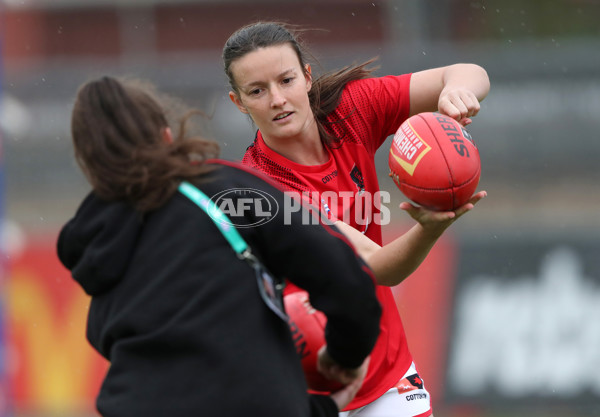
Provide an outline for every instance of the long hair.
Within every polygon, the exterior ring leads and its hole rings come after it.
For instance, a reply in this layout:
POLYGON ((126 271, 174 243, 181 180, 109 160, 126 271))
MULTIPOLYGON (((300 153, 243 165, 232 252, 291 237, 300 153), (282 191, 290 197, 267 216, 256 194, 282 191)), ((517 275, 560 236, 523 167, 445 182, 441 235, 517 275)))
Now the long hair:
POLYGON ((178 138, 171 143, 165 142, 164 133, 168 125, 166 114, 151 88, 135 81, 122 81, 109 77, 104 77, 86 83, 79 88, 72 113, 71 130, 76 160, 97 195, 107 201, 126 201, 143 213, 160 207, 176 191, 180 182, 187 179, 191 180, 207 172, 209 168, 202 163, 207 159, 218 156, 219 148, 217 143, 199 138, 185 138, 185 117, 178 138))
MULTIPOLYGON (((256 22, 241 28, 231 35, 225 44, 222 54, 224 70, 233 91, 239 94, 239 90, 231 70, 231 64, 247 54, 260 48, 289 44, 295 52, 304 72, 308 77, 307 66, 309 53, 300 38, 300 30, 280 22, 256 22)), ((372 58, 362 63, 348 66, 325 74, 313 80, 312 87, 309 93, 309 103, 317 124, 320 137, 326 145, 331 146, 340 141, 340 137, 335 137, 328 128, 332 123, 327 121, 329 114, 335 110, 339 102, 341 95, 346 84, 352 81, 369 77, 376 68, 366 68, 377 59, 372 58)))

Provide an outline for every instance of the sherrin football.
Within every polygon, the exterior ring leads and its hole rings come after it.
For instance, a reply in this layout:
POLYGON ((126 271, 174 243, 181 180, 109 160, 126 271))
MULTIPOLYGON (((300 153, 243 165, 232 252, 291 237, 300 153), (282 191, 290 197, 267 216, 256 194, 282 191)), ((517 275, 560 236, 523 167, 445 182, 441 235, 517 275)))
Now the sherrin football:
POLYGON ((471 136, 463 126, 455 120, 439 113, 428 112, 415 115, 403 122, 394 136, 388 159, 391 177, 396 185, 405 196, 414 202, 428 209, 439 211, 452 211, 467 203, 474 193, 479 183, 481 168, 479 152, 471 136))
POLYGON ((317 369, 318 350, 325 344, 324 331, 327 320, 324 314, 311 306, 308 295, 305 291, 299 291, 285 295, 284 302, 286 312, 289 318, 288 322, 296 348, 296 350, 300 358, 306 381, 309 388, 314 391, 327 392, 333 392, 342 388, 342 384, 336 381, 330 380, 324 377, 317 369))

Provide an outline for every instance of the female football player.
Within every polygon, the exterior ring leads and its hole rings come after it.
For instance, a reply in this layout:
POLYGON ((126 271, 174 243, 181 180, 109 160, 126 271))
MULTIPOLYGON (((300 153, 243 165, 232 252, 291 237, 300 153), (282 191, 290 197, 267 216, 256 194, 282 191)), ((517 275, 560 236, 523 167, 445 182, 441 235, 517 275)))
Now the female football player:
POLYGON ((409 349, 390 286, 398 284, 418 267, 445 230, 486 195, 484 191, 476 193, 467 204, 451 212, 433 212, 406 202, 400 205, 417 222, 407 233, 382 247, 379 189, 374 160, 375 153, 388 137, 410 116, 424 111, 438 111, 467 125, 480 109, 480 102, 487 95, 490 85, 486 70, 475 64, 459 64, 395 76, 371 77, 370 61, 341 69, 314 79, 305 51, 292 30, 277 22, 257 22, 241 28, 230 36, 223 49, 224 69, 231 85, 230 98, 240 111, 250 116, 259 131, 243 157, 243 163, 262 171, 282 184, 288 191, 307 199, 333 221, 337 221, 359 248, 368 250, 364 253, 378 280, 377 295, 383 306, 380 337, 372 354, 368 374, 359 393, 348 407, 349 415, 367 417, 398 416, 428 416, 432 414, 429 395, 419 377, 409 349))

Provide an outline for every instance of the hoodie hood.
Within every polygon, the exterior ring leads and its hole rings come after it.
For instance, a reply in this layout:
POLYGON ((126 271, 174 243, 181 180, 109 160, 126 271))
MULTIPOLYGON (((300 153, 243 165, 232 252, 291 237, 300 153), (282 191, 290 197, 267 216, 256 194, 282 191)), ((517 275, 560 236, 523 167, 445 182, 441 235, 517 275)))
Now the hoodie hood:
POLYGON ((130 206, 121 202, 106 202, 101 200, 91 192, 82 203, 74 217, 64 226, 59 235, 57 245, 58 257, 65 267, 71 271, 73 277, 82 287, 88 295, 96 296, 108 291, 119 283, 130 262, 139 235, 142 227, 142 215, 137 212, 130 206))

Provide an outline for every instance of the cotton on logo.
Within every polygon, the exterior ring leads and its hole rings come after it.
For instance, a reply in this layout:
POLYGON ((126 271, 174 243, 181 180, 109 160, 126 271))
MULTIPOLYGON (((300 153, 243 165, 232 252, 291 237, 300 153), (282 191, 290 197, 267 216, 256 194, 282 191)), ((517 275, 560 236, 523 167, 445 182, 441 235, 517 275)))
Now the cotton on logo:
MULTIPOLYGON (((229 219, 228 224, 241 228, 253 227, 265 224, 271 220, 277 215, 279 208, 277 201, 269 194, 263 191, 251 188, 235 188, 222 191, 213 196, 211 199, 215 204, 229 219)), ((213 219, 223 222, 224 220, 217 215, 214 210, 209 209, 208 213, 213 219)))

